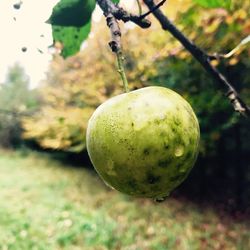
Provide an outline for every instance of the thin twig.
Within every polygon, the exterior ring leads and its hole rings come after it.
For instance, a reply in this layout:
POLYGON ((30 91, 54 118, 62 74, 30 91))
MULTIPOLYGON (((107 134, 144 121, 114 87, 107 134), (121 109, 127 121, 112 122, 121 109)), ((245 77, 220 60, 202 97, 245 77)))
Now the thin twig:
POLYGON ((146 17, 152 13, 157 9, 161 7, 167 0, 163 0, 161 1, 157 4, 156 4, 154 8, 150 9, 149 11, 139 17, 142 19, 146 18, 146 17))
POLYGON ((225 91, 226 95, 232 104, 235 110, 236 111, 247 117, 250 117, 250 107, 248 107, 246 103, 242 100, 237 92, 231 84, 225 77, 222 73, 221 73, 211 64, 209 55, 208 55, 191 41, 179 30, 172 23, 163 13, 159 8, 156 9, 155 10, 156 5, 153 0, 144 0, 144 3, 148 6, 149 10, 154 10, 153 14, 160 23, 163 30, 166 30, 172 34, 193 56, 203 67, 225 91))
POLYGON ((218 60, 222 58, 223 58, 227 59, 231 57, 236 53, 244 48, 244 46, 246 46, 250 41, 250 35, 249 35, 243 39, 236 47, 229 52, 225 54, 215 53, 211 55, 209 55, 210 60, 218 60))
POLYGON ((139 16, 129 13, 119 6, 115 4, 110 0, 97 0, 97 2, 100 7, 103 11, 105 16, 109 15, 107 14, 111 14, 118 20, 123 20, 121 21, 126 22, 130 21, 133 22, 142 28, 148 28, 151 26, 151 22, 149 20, 145 19, 143 19, 139 16))
POLYGON ((116 19, 112 14, 108 14, 106 18, 107 24, 110 29, 111 33, 112 40, 109 43, 110 49, 111 47, 112 52, 116 53, 118 66, 118 73, 120 74, 123 84, 125 92, 129 92, 128 86, 128 82, 126 76, 123 64, 124 59, 121 46, 121 33, 119 25, 116 19))
POLYGON ((139 12, 139 16, 141 17, 142 13, 142 8, 140 2, 140 0, 136 0, 139 12))

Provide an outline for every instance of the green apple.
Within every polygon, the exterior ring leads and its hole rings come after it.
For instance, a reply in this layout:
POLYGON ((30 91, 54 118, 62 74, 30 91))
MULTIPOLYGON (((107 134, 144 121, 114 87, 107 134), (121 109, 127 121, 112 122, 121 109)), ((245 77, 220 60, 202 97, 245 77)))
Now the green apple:
POLYGON ((197 158, 200 134, 198 121, 189 103, 178 94, 172 90, 162 87, 148 87, 119 95, 112 98, 100 105, 93 114, 89 121, 87 129, 87 149, 92 163, 94 167, 106 184, 121 192, 131 195, 141 197, 147 197, 159 199, 166 196, 181 183, 187 177, 197 158))

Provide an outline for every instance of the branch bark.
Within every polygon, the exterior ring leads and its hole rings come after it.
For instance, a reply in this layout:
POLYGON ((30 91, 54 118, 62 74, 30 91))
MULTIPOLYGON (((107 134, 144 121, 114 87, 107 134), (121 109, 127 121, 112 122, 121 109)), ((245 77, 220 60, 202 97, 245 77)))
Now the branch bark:
POLYGON ((110 29, 111 33, 111 37, 112 39, 109 43, 110 49, 111 47, 112 52, 117 53, 120 49, 121 51, 121 32, 117 21, 113 15, 112 14, 108 14, 106 18, 107 24, 107 25, 110 29))
POLYGON ((116 55, 117 56, 118 72, 120 74, 123 84, 125 92, 129 92, 128 83, 126 76, 124 67, 123 63, 124 59, 122 51, 121 40, 121 33, 119 25, 116 19, 112 14, 108 14, 106 18, 107 24, 110 29, 111 33, 111 37, 112 39, 109 43, 109 45, 111 49, 116 55))
POLYGON ((105 16, 108 16, 108 14, 112 14, 117 20, 121 20, 124 22, 132 21, 133 22, 142 28, 148 28, 151 26, 151 22, 149 20, 142 18, 139 16, 129 13, 122 8, 115 4, 110 0, 97 0, 97 2, 100 7, 103 11, 105 16))
POLYGON ((210 62, 212 58, 208 55, 191 41, 179 30, 175 26, 163 13, 159 8, 156 8, 156 5, 153 0, 144 0, 144 2, 150 10, 154 10, 153 14, 158 21, 161 25, 163 30, 165 30, 169 32, 188 50, 192 55, 203 67, 219 85, 225 91, 226 95, 232 104, 235 110, 236 111, 249 118, 250 116, 250 107, 242 100, 237 92, 231 84, 222 73, 220 73, 210 62))

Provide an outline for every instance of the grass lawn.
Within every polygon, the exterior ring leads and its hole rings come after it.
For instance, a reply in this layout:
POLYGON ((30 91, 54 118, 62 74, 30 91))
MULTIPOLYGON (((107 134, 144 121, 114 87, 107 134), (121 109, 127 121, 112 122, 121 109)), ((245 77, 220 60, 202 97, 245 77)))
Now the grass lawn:
POLYGON ((6 152, 0 151, 0 250, 10 249, 21 250, 39 249, 50 250, 65 249, 74 250, 78 249, 89 250, 166 250, 170 249, 177 250, 226 249, 224 250, 237 249, 246 250, 250 249, 250 227, 245 223, 236 222, 227 217, 221 218, 212 209, 199 207, 188 202, 174 200, 170 198, 163 203, 155 203, 149 200, 132 198, 121 194, 106 187, 94 172, 81 168, 74 168, 70 166, 63 165, 45 155, 30 153, 26 157, 17 152, 6 152))

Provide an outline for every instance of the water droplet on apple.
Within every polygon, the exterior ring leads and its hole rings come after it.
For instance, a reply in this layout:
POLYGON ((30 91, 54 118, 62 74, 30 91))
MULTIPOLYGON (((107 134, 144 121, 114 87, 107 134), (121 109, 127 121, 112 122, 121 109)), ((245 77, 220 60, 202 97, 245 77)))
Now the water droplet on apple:
POLYGON ((174 153, 176 157, 181 157, 184 153, 184 147, 180 145, 181 146, 179 146, 175 149, 175 153, 174 153))

